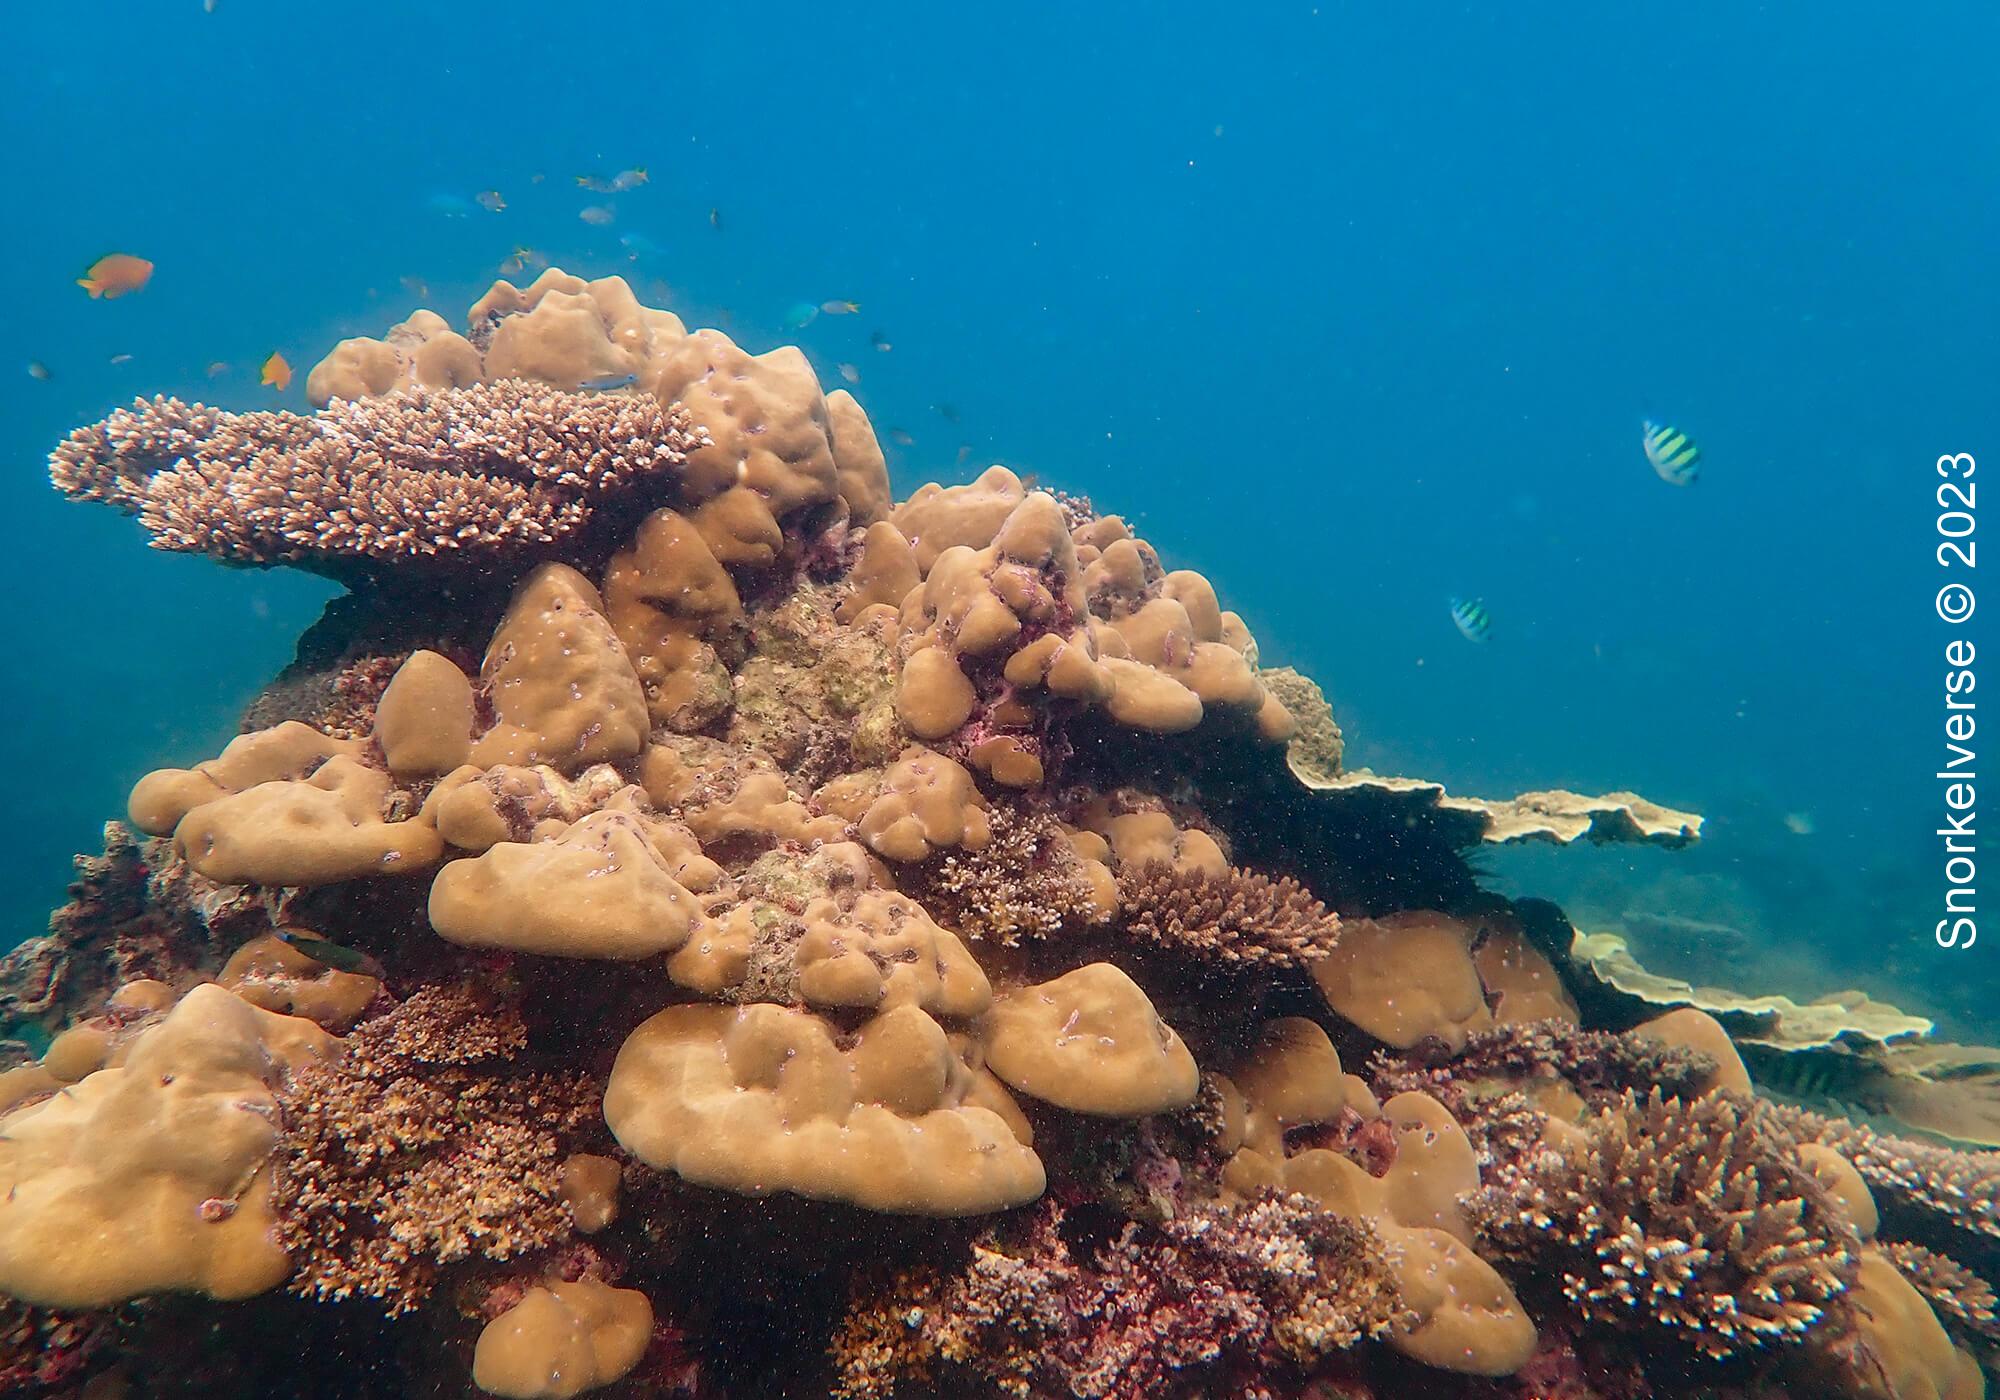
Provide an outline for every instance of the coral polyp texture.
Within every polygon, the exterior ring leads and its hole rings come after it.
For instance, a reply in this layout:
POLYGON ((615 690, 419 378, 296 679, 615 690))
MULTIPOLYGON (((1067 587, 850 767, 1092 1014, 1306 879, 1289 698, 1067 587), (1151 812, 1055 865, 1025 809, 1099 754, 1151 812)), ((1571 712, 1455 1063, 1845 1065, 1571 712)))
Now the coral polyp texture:
MULTIPOLYGON (((347 584, 221 750, 142 775, 49 929, 0 961, 0 1008, 15 1055, 0 1079, 0 1271, 9 1394, 277 1395, 303 1375, 355 1375, 349 1394, 1133 1397, 1971 1397, 1996 1343, 2000 1170, 1987 1158, 1756 1100, 1752 1072, 1798 1010, 1629 993, 1550 905, 1483 892, 1468 852, 1489 841, 1688 843, 1700 820, 1627 793, 1460 800, 1433 783, 1343 772, 1344 736, 1315 681, 1275 667, 1212 583, 1079 498, 1038 490, 1005 466, 895 495, 867 412, 790 347, 756 353, 638 302, 624 282, 549 271, 527 287, 496 283, 457 331, 433 311, 336 348, 309 373, 310 417, 145 400, 69 437, 50 460, 60 490, 137 515, 153 544, 241 566, 304 567, 347 584)), ((1814 1049, 1907 1046, 1910 1018, 1826 1012, 1814 1049)))

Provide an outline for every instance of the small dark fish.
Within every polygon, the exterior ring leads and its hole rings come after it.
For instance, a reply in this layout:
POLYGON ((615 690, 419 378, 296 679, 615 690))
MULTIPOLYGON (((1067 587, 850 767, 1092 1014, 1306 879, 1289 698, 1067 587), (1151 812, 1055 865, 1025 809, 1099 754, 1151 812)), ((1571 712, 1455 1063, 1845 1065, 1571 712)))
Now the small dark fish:
POLYGON ((870 342, 873 348, 880 352, 888 352, 893 348, 884 331, 878 329, 871 333, 870 342))
POLYGON ((610 206, 588 206, 580 211, 578 217, 589 225, 602 227, 611 224, 615 217, 615 212, 610 206))
POLYGON ((718 207, 710 207, 708 218, 712 228, 719 232, 723 226, 722 217, 718 207))
POLYGON ((1463 600, 1455 597, 1450 600, 1450 615, 1461 634, 1468 640, 1476 643, 1485 641, 1490 634, 1492 623, 1491 614, 1480 600, 1463 600))
POLYGON ((901 428, 891 427, 888 432, 891 440, 900 446, 907 447, 914 446, 916 441, 913 435, 901 428))
POLYGON ((29 362, 26 367, 29 376, 39 381, 47 381, 51 379, 51 372, 45 364, 37 360, 29 362))
POLYGON ((475 196, 475 202, 482 208, 490 212, 498 213, 504 211, 507 207, 507 203, 499 191, 495 190, 485 190, 475 196))
POLYGON ((383 979, 382 968, 378 961, 369 954, 308 935, 289 931, 280 931, 277 936, 289 946, 327 967, 339 971, 375 977, 379 980, 383 979))
POLYGON ((960 420, 959 411, 955 405, 947 402, 941 402, 932 406, 947 422, 956 423, 960 420))

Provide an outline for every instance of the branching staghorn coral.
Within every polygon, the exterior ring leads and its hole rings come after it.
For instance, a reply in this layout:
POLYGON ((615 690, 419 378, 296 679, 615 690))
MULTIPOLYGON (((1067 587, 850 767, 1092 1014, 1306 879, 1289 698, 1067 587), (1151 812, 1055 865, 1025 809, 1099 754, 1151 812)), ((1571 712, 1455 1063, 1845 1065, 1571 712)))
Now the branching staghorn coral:
POLYGON ((1692 1098, 1704 1088, 1715 1071, 1714 1059, 1702 1052, 1637 1034, 1587 1030, 1566 1022, 1550 1020, 1506 1025, 1473 1033, 1456 1055, 1434 1042, 1401 1055, 1377 1053, 1369 1077, 1384 1094, 1414 1090, 1438 1094, 1441 1084, 1489 1078, 1520 1081, 1560 1077, 1587 1097, 1659 1088, 1666 1097, 1692 1098))
POLYGON ((1220 878, 1153 861, 1121 875, 1119 886, 1122 917, 1127 932, 1161 949, 1207 962, 1272 967, 1304 966, 1326 955, 1338 937, 1339 921, 1313 895, 1289 876, 1274 880, 1251 870, 1232 868, 1220 878))
POLYGON ((105 502, 139 516, 158 549, 203 553, 238 564, 288 563, 339 574, 357 565, 444 556, 542 558, 585 527, 600 502, 650 483, 653 498, 666 496, 690 452, 706 442, 682 409, 645 395, 579 395, 520 380, 501 380, 462 388, 418 389, 374 399, 338 400, 311 418, 281 413, 233 414, 167 398, 143 400, 69 436, 51 455, 51 479, 72 498, 105 502))
POLYGON ((1991 1286, 1949 1257, 1911 1243, 1890 1243, 1880 1246, 1907 1280, 1922 1294, 1948 1330, 1991 1343, 2000 1343, 2000 1302, 1991 1286))
POLYGON ((557 1180, 563 1141, 595 1118, 597 1091, 583 1076, 521 1072, 509 1064, 525 1044, 525 1031, 514 1015, 484 1011, 466 990, 423 988, 386 1015, 361 1026, 346 1039, 343 1055, 295 1074, 279 1097, 283 1129, 277 1157, 283 1202, 282 1243, 298 1264, 289 1288, 295 1293, 324 1300, 360 1294, 381 1300, 392 1315, 414 1309, 431 1290, 442 1267, 465 1259, 512 1259, 570 1238, 572 1222, 557 1180))
POLYGON ((1854 1166, 1871 1190, 1883 1214, 1882 1234, 1887 1238, 1912 1237, 1934 1248, 1946 1248, 1959 1257, 1977 1257, 1981 1263, 2000 1257, 2000 1153, 1961 1151, 1883 1134, 1844 1119, 1829 1118, 1800 1109, 1774 1106, 1769 1109, 1803 1142, 1818 1142, 1839 1151, 1854 1166))
POLYGON ((833 1344, 838 1394, 850 1400, 884 1400, 905 1380, 977 1378, 1009 1397, 1074 1396, 1081 1400, 1154 1400, 1158 1397, 1250 1395, 1273 1373, 1303 1370, 1367 1337, 1379 1337, 1405 1315, 1377 1234, 1365 1223, 1327 1212, 1299 1195, 1268 1195, 1234 1210, 1205 1206, 1152 1228, 1131 1223, 1087 1265, 1077 1264, 1063 1235, 1064 1210, 1051 1199, 1038 1206, 1019 1244, 982 1240, 964 1270, 946 1279, 927 1269, 906 1274, 886 1291, 861 1293, 833 1344))
POLYGON ((1787 1137, 1749 1102, 1720 1091, 1689 1102, 1654 1093, 1643 1099, 1632 1093, 1584 1121, 1581 1142, 1546 1150, 1499 1170, 1474 1203, 1484 1243, 1537 1275, 1559 1279, 1562 1294, 1587 1324, 1624 1328, 1655 1344, 1713 1359, 1798 1341, 1836 1308, 1857 1267, 1860 1239, 1795 1154, 1787 1137))

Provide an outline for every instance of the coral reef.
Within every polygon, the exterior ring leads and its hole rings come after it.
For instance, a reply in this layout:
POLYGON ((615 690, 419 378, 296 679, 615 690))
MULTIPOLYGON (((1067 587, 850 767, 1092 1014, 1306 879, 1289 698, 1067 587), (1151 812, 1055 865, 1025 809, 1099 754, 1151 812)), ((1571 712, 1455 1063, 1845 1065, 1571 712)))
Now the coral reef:
MULTIPOLYGON (((1432 783, 1342 771, 1344 737, 1318 684, 1274 667, 1207 578, 1166 564, 1126 521, 998 467, 896 496, 866 411, 789 347, 758 354, 638 301, 624 282, 546 271, 527 287, 496 282, 457 330, 432 311, 336 347, 307 377, 310 417, 144 400, 68 437, 50 461, 61 491, 136 514, 160 547, 325 573, 346 585, 219 755, 143 775, 50 928, 0 964, 1 1377, 24 1393, 273 1393, 569 1395, 1463 1398, 1970 1396, 1992 1346, 2000 1232, 1991 1163, 1750 1101, 1763 1021, 1613 995, 1554 906, 1485 894, 1467 853, 1497 841, 1688 843, 1701 821, 1626 793, 1459 800, 1432 783)), ((1880 1031, 1819 1041, 1938 1087, 1989 1068, 1846 1005, 1880 1031)))

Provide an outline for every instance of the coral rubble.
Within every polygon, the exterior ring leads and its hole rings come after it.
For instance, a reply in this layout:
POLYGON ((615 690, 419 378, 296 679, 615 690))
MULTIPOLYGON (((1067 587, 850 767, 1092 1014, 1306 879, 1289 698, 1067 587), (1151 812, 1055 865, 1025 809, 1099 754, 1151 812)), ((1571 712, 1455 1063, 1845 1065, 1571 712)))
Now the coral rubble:
POLYGON ((1131 1397, 1370 1397, 1973 1396, 1995 1343, 1996 1172, 1987 1161, 1752 1102, 1755 1029, 1688 1005, 1612 1002, 1553 907, 1483 894, 1465 853, 1486 841, 1693 841, 1701 821, 1626 793, 1471 802, 1424 782, 1342 771, 1343 734, 1314 681, 1261 663, 1256 640, 1200 573, 1170 569, 1127 522, 998 467, 896 499, 866 411, 789 347, 758 354, 638 302, 624 282, 548 271, 527 288, 497 282, 456 332, 434 312, 335 348, 308 376, 311 417, 145 400, 69 437, 50 462, 60 490, 137 514, 156 544, 244 566, 302 566, 348 584, 220 755, 142 776, 50 929, 0 962, 0 1006, 16 1063, 0 1074, 0 1380, 20 1393, 268 1394, 336 1348, 370 1349, 366 1394, 1131 1397), (194 1365, 187 1337, 230 1340, 194 1365))

